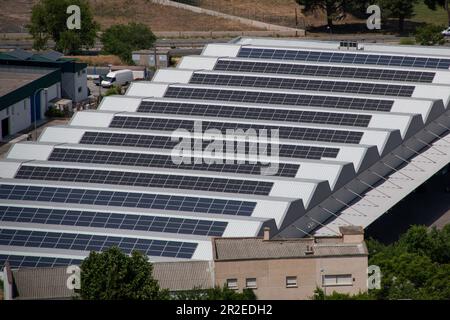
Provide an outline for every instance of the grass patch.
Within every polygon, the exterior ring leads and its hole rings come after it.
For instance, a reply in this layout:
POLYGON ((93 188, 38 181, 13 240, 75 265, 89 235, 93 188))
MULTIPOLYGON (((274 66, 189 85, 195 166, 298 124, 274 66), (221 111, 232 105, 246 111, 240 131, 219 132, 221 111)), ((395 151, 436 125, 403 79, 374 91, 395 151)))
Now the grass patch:
POLYGON ((68 58, 76 58, 79 62, 86 63, 90 66, 108 66, 109 64, 114 65, 123 65, 123 64, 120 58, 114 55, 100 55, 96 56, 68 56, 68 58))
POLYGON ((444 26, 448 25, 448 21, 447 14, 444 8, 437 6, 435 10, 429 9, 423 1, 421 1, 415 5, 415 15, 410 21, 416 22, 420 22, 438 25, 442 25, 444 26))

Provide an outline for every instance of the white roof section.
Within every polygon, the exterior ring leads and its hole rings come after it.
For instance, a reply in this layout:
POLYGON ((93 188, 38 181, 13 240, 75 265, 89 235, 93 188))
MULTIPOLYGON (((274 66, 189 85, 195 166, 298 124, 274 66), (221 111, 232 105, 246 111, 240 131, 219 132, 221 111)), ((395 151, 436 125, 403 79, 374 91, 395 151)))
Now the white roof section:
MULTIPOLYGON (((94 212, 100 216, 108 214, 176 221, 193 221, 221 225, 220 234, 226 237, 260 237, 265 226, 270 227, 274 234, 284 237, 300 237, 314 232, 318 235, 335 235, 342 225, 368 226, 449 162, 450 146, 450 70, 430 68, 314 62, 236 57, 242 47, 267 48, 407 56, 427 58, 432 57, 450 60, 450 48, 439 48, 359 44, 358 49, 339 48, 339 42, 298 40, 239 38, 232 43, 207 45, 199 57, 184 57, 176 69, 159 69, 152 81, 132 82, 124 96, 105 96, 97 110, 76 112, 68 125, 46 127, 37 142, 15 143, 0 164, 0 189, 11 190, 6 185, 50 188, 79 189, 88 195, 101 194, 107 198, 126 193, 163 196, 154 199, 170 199, 171 206, 161 206, 148 202, 95 201, 67 197, 63 203, 51 198, 33 198, 35 190, 23 191, 29 198, 0 193, 0 206, 7 206, 19 216, 23 213, 16 208, 68 210, 77 211, 80 216, 87 217, 94 212), (336 92, 269 88, 220 85, 213 83, 198 85, 189 83, 195 73, 221 75, 333 81, 353 86, 377 84, 414 87, 410 97, 336 92), (259 155, 240 150, 233 154, 218 153, 190 146, 186 147, 192 159, 203 161, 200 166, 169 163, 175 144, 186 137, 196 142, 204 138, 226 144, 237 141, 246 146, 259 141, 253 136, 239 135, 228 136, 208 133, 198 124, 206 120, 214 129, 220 123, 221 128, 283 128, 282 138, 272 142, 283 148, 278 157, 273 152, 259 155), (340 67, 358 69, 383 69, 387 72, 418 71, 426 73, 424 78, 409 77, 423 82, 402 81, 399 74, 391 81, 334 77, 330 73, 322 77, 296 74, 214 71, 219 59, 309 66, 340 67), (72 172, 103 173, 116 172, 118 176, 138 178, 163 176, 164 181, 187 177, 204 178, 197 183, 173 185, 169 188, 161 182, 146 184, 117 179, 92 179, 85 183, 85 176, 27 176, 25 169, 31 166, 38 172, 66 169, 72 172), (199 99, 165 97, 168 88, 191 88, 222 91, 220 99, 228 100, 227 91, 253 92, 240 102, 212 100, 211 96, 199 99), (272 104, 252 98, 269 93, 298 94, 306 98, 326 96, 331 100, 317 99, 321 103, 305 101, 305 105, 272 104), (268 163, 282 164, 287 171, 265 176, 259 169, 268 163), (116 117, 152 119, 145 122, 127 121, 124 128, 109 127, 116 117), (334 103, 333 99, 371 99, 347 105, 334 103), (225 181, 233 184, 205 188, 202 181, 225 181), (264 191, 259 194, 247 187, 264 182, 264 191), (189 130, 172 130, 181 119, 189 130), (182 201, 200 201, 196 207, 182 206, 182 201), (237 190, 234 183, 246 185, 245 191, 237 190), (216 205, 232 210, 219 212, 214 210, 216 205), (376 100, 387 101, 374 111, 376 100), (160 122, 168 120, 173 127, 162 127, 160 122), (92 140, 81 140, 88 133, 92 140), (348 117, 359 121, 342 121, 348 117), (153 101, 158 109, 151 109, 153 101), (219 107, 227 108, 215 113, 219 107)), ((49 221, 7 222, 0 212, 0 228, 115 236, 192 243, 198 245, 190 259, 211 260, 211 231, 198 233, 180 228, 139 230, 128 225, 87 225, 49 221)), ((53 256, 81 259, 87 255, 86 251, 12 246, 0 246, 0 253, 34 256, 53 256)), ((171 261, 179 259, 168 256, 150 256, 151 261, 171 261)), ((274 102, 286 102, 283 95, 274 96, 274 102)))

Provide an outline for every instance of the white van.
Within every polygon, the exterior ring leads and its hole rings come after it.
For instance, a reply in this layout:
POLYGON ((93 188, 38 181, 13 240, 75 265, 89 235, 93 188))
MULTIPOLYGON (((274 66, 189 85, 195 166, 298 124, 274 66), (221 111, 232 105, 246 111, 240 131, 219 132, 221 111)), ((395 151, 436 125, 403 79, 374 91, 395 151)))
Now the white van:
POLYGON ((125 70, 120 70, 112 72, 109 72, 104 78, 101 83, 101 87, 108 88, 112 86, 122 86, 127 84, 133 81, 133 73, 132 71, 128 69, 123 69, 125 70))

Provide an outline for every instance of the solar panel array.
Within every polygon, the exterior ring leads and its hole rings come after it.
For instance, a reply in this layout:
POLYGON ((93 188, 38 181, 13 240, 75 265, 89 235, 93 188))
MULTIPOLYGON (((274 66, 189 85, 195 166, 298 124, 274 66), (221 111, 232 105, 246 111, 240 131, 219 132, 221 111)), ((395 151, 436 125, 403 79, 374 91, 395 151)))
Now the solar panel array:
POLYGON ((81 265, 82 260, 78 259, 71 259, 54 257, 40 256, 30 256, 7 254, 0 254, 0 266, 4 266, 8 262, 11 268, 17 269, 18 268, 33 268, 54 267, 74 265, 81 265))
MULTIPOLYGON (((131 134, 124 134, 104 132, 94 132, 86 131, 80 141, 81 144, 96 145, 137 147, 146 148, 165 149, 172 150, 179 142, 167 136, 158 136, 131 134)), ((283 144, 279 146, 279 156, 292 158, 309 159, 320 159, 324 157, 331 158, 336 158, 339 148, 306 146, 297 144, 293 145, 283 144)), ((257 151, 262 145, 244 141, 239 143, 229 142, 234 143, 235 151, 238 150, 238 144, 243 145, 242 149, 247 153, 256 154, 264 154, 271 155, 263 150, 257 151)), ((203 147, 209 144, 209 141, 205 142, 197 139, 192 139, 192 149, 196 143, 203 143, 203 147)), ((255 126, 250 127, 255 129, 255 126)), ((173 162, 172 158, 169 160, 173 162)))
POLYGON ((186 234, 209 236, 222 236, 228 222, 182 218, 131 214, 125 214, 110 212, 84 211, 68 209, 55 209, 27 207, 0 206, 0 221, 30 223, 61 225, 77 226, 83 227, 105 228, 167 233, 186 234))
POLYGON ((450 59, 429 57, 418 57, 403 55, 388 55, 356 53, 325 51, 302 50, 288 49, 282 49, 242 47, 237 56, 245 58, 255 58, 281 60, 294 60, 316 62, 327 62, 351 64, 372 65, 398 66, 419 68, 442 69, 449 69, 450 65, 450 59))
POLYGON ((180 175, 156 174, 131 172, 83 169, 71 168, 32 166, 25 165, 20 168, 15 177, 17 179, 80 182, 103 184, 147 187, 156 188, 166 188, 196 190, 215 192, 246 194, 269 195, 274 183, 262 181, 230 179, 180 175))
POLYGON ((380 111, 387 112, 391 110, 393 104, 392 100, 369 99, 363 98, 354 98, 334 96, 311 95, 307 94, 287 93, 253 91, 242 89, 238 90, 228 89, 218 89, 202 88, 170 86, 165 93, 164 97, 170 98, 226 101, 245 102, 278 105, 289 105, 310 106, 328 108, 335 108, 355 110, 380 111))
POLYGON ((138 108, 136 112, 166 114, 186 115, 230 118, 265 120, 328 124, 337 125, 352 126, 367 127, 371 119, 371 115, 342 113, 336 113, 312 111, 281 109, 257 108, 242 107, 226 105, 197 104, 156 101, 143 101, 138 108))
MULTIPOLYGON (((313 141, 322 141, 346 143, 351 143, 355 144, 359 143, 364 133, 356 131, 350 131, 296 127, 261 125, 242 123, 222 122, 202 121, 201 123, 204 131, 211 129, 219 130, 225 134, 227 130, 246 130, 250 129, 259 130, 267 130, 268 134, 272 130, 277 130, 280 138, 313 141)), ((109 127, 113 128, 146 129, 151 130, 174 131, 178 129, 184 129, 193 132, 196 121, 187 120, 167 119, 144 117, 115 116, 111 122, 109 127)))
POLYGON ((389 69, 378 69, 337 66, 314 65, 308 64, 295 64, 271 62, 246 61, 240 60, 234 60, 218 59, 218 60, 213 70, 222 71, 244 72, 261 73, 284 74, 323 77, 345 78, 352 79, 366 79, 392 81, 411 82, 432 83, 436 73, 425 71, 412 71, 389 69))
POLYGON ((350 93, 377 95, 411 97, 414 91, 415 87, 410 85, 397 85, 373 83, 368 83, 341 81, 333 81, 275 77, 259 76, 216 74, 212 74, 195 72, 188 83, 195 84, 200 84, 221 86, 244 87, 254 87, 314 91, 320 91, 350 93))
MULTIPOLYGON (((114 152, 110 151, 87 150, 55 148, 49 158, 49 161, 56 161, 82 163, 109 164, 114 165, 139 166, 171 169, 196 170, 212 172, 250 174, 256 175, 261 174, 261 167, 265 167, 261 164, 251 164, 247 162, 242 164, 212 163, 195 163, 195 159, 189 164, 181 163, 176 165, 170 155, 135 153, 114 152)), ((298 171, 299 167, 298 165, 286 163, 279 163, 279 169, 276 176, 294 177, 298 171)), ((324 152, 310 150, 311 157, 319 159, 328 154, 324 152)), ((329 154, 336 157, 338 149, 332 148, 337 152, 329 154)))
POLYGON ((49 232, 41 231, 6 229, 0 229, 0 245, 8 246, 33 247, 59 249, 89 251, 103 251, 114 246, 129 254, 134 250, 139 251, 147 255, 158 256, 181 258, 191 258, 197 246, 197 243, 157 240, 150 239, 130 238, 115 236, 109 236, 75 233, 49 232))
MULTIPOLYGON (((345 199, 355 198, 354 192, 344 189, 353 184, 352 178, 366 176, 365 168, 375 166, 381 154, 398 142, 398 133, 390 134, 400 113, 410 113, 408 102, 415 99, 414 111, 419 109, 421 91, 414 88, 429 86, 450 66, 450 58, 428 57, 399 54, 382 54, 353 51, 284 48, 280 47, 263 48, 244 45, 235 57, 208 57, 196 60, 189 83, 177 83, 179 74, 168 70, 157 74, 158 90, 144 82, 129 90, 145 97, 106 97, 99 108, 101 112, 78 113, 69 125, 47 130, 36 144, 24 143, 21 148, 31 145, 29 156, 20 148, 9 154, 7 166, 1 163, 4 177, 0 182, 0 266, 7 260, 14 267, 60 266, 80 263, 88 251, 102 251, 115 245, 127 253, 137 249, 155 260, 188 259, 211 259, 210 237, 232 236, 238 237, 257 236, 265 225, 274 225, 274 232, 292 232, 291 223, 296 222, 296 230, 313 228, 318 224, 308 216, 309 209, 334 201, 327 197, 337 191, 345 199), (271 176, 261 176, 269 165, 263 161, 279 155, 278 171, 271 176), (186 141, 182 151, 194 151, 189 158, 175 163, 172 151, 186 141), (215 140, 222 143, 224 155, 216 152, 202 152, 215 140), (222 137, 191 135, 201 126, 202 132, 229 134, 222 137), (216 64, 202 68, 197 64, 207 60, 216 64), (240 155, 234 158, 227 154, 231 150, 240 155), (395 119, 388 116, 391 111, 396 113, 395 119), (257 140, 264 134, 266 141, 257 140), (322 165, 325 170, 316 171, 322 165)), ((316 218, 333 218, 324 209, 316 218)), ((192 61, 188 57, 181 65, 191 69, 192 61)), ((422 106, 429 109, 429 98, 422 106)))
POLYGON ((237 215, 250 216, 256 204, 255 202, 192 197, 143 193, 100 190, 88 189, 48 187, 21 185, 12 185, 2 184, 0 187, 0 199, 11 200, 34 201, 98 205, 117 207, 146 208, 165 210, 178 210, 190 212, 198 212, 216 214, 237 215))

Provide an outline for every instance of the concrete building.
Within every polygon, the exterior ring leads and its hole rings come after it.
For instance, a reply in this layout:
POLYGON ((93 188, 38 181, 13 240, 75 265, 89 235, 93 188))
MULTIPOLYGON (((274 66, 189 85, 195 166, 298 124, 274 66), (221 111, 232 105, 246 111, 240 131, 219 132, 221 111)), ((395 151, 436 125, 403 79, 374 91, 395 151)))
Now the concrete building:
MULTIPOLYGON (((212 238, 213 261, 187 261, 157 262, 153 263, 153 276, 158 282, 161 288, 167 289, 172 293, 187 291, 195 289, 208 289, 217 286, 226 286, 233 290, 241 291, 245 288, 252 289, 259 299, 280 300, 311 299, 316 288, 321 288, 327 293, 336 292, 354 294, 367 291, 367 278, 368 256, 362 228, 352 227, 341 228, 342 236, 338 237, 307 238, 303 239, 270 239, 268 227, 263 237, 249 238, 212 238)), ((66 271, 68 267, 12 268, 8 261, 3 269, 4 293, 6 299, 68 299, 75 295, 74 290, 68 288, 66 284, 69 276, 66 271)), ((41 265, 55 265, 50 259, 42 258, 41 265)), ((73 261, 75 265, 82 261, 73 261)))
POLYGON ((20 50, 0 53, 0 118, 1 134, 0 141, 5 137, 16 133, 27 128, 34 123, 35 118, 37 122, 45 118, 45 113, 51 104, 61 98, 66 98, 76 102, 87 100, 87 88, 86 65, 70 59, 64 59, 58 52, 32 53, 20 50))
POLYGON ((1 134, 0 141, 9 136, 27 128, 34 122, 34 118, 38 122, 44 118, 50 101, 61 97, 61 72, 57 69, 40 68, 2 65, 0 63, 0 120, 1 134))
POLYGON ((368 252, 364 242, 362 228, 348 227, 341 229, 342 237, 313 238, 297 239, 270 239, 267 229, 263 238, 213 238, 214 273, 216 285, 225 285, 232 289, 241 291, 246 288, 253 289, 258 299, 280 299, 284 300, 305 299, 312 297, 316 288, 321 288, 327 293, 337 292, 341 293, 354 294, 367 291, 367 284, 368 252))

